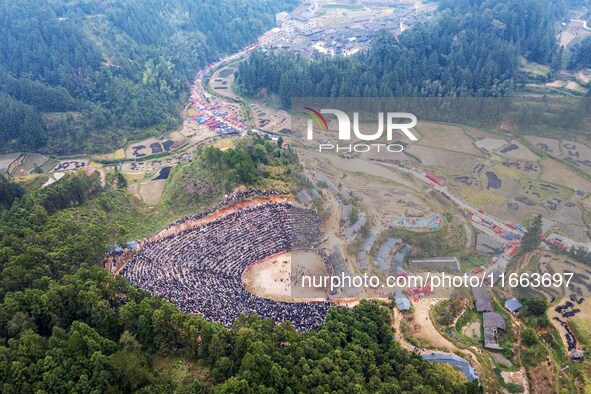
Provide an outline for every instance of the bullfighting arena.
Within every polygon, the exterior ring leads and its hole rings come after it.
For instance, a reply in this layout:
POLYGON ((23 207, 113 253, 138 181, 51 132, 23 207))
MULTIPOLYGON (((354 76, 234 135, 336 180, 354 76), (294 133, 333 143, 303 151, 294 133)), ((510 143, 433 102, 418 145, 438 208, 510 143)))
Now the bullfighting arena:
POLYGON ((312 252, 294 252, 290 253, 282 253, 270 257, 248 267, 243 274, 243 283, 246 289, 251 293, 261 297, 279 301, 291 302, 314 301, 320 301, 324 300, 328 297, 328 293, 327 289, 309 289, 305 294, 310 296, 306 298, 293 297, 292 292, 292 286, 297 279, 303 274, 311 276, 327 276, 328 272, 324 263, 316 253, 312 252), (298 269, 296 273, 292 272, 292 257, 297 260, 298 269))
POLYGON ((229 327, 241 316, 255 314, 262 318, 269 318, 277 323, 290 321, 298 331, 313 329, 323 323, 330 306, 327 296, 322 290, 314 292, 308 299, 293 300, 290 296, 292 281, 292 262, 297 256, 297 273, 327 275, 324 260, 314 251, 321 241, 320 220, 314 211, 293 205, 277 192, 251 190, 245 193, 236 193, 227 197, 217 206, 208 211, 178 220, 155 236, 141 241, 138 248, 131 256, 124 254, 110 264, 122 268, 118 271, 134 285, 175 304, 183 312, 199 315, 208 320, 221 323, 229 327))

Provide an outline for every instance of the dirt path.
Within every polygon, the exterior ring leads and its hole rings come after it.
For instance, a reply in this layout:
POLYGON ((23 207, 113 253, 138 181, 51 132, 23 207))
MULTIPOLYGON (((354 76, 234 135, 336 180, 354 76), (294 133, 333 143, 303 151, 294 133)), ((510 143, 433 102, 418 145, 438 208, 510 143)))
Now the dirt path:
POLYGON ((401 330, 401 322, 404 318, 402 314, 395 309, 392 312, 392 326, 395 331, 395 336, 397 340, 403 348, 411 352, 418 352, 418 354, 427 354, 438 353, 457 356, 458 354, 469 362, 474 367, 481 379, 486 378, 489 371, 484 370, 477 358, 475 353, 467 349, 462 349, 458 347, 441 335, 433 325, 429 315, 429 306, 433 299, 424 299, 419 302, 413 302, 413 306, 415 313, 414 323, 421 325, 419 332, 422 337, 421 339, 429 343, 430 348, 417 348, 406 340, 401 330), (426 338, 422 335, 428 335, 426 338))
POLYGON ((571 19, 572 22, 576 22, 581 24, 584 30, 591 31, 591 27, 589 27, 587 21, 585 20, 571 19))

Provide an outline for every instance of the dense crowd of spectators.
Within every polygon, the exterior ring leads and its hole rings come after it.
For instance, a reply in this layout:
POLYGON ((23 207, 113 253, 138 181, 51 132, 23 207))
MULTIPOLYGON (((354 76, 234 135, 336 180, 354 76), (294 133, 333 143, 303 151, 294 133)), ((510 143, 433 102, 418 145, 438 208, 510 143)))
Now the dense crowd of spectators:
MULTIPOLYGON (((247 207, 205 224, 173 233, 161 239, 147 241, 124 268, 121 273, 135 285, 174 303, 184 312, 196 313, 207 319, 229 325, 242 314, 255 313, 264 318, 270 318, 276 322, 289 321, 299 330, 313 329, 323 322, 330 305, 329 301, 297 303, 280 302, 255 296, 246 290, 242 283, 242 275, 247 266, 277 253, 300 249, 310 249, 320 241, 319 219, 313 211, 300 208, 284 202, 270 202, 247 207)), ((225 199, 219 206, 227 206, 236 201, 255 196, 277 194, 273 192, 250 191, 245 193, 235 194, 225 199)), ((206 216, 207 212, 180 220, 174 225, 206 216)))

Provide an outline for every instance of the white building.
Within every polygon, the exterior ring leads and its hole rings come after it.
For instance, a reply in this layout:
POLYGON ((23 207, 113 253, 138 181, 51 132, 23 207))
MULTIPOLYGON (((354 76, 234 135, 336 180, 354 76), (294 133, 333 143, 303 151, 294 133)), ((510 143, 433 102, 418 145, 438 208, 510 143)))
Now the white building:
POLYGON ((311 32, 315 29, 316 25, 316 21, 313 15, 308 13, 304 13, 300 14, 294 15, 282 23, 282 29, 288 34, 292 34, 296 33, 307 34, 311 32))

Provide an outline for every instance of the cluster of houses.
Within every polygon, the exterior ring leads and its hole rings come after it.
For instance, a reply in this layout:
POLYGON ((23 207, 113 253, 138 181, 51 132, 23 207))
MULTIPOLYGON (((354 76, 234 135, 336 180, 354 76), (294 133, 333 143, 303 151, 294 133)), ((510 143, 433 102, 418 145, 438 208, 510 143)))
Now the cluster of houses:
POLYGON ((388 15, 376 13, 348 18, 344 22, 336 18, 331 24, 328 18, 323 18, 320 24, 318 16, 305 7, 302 6, 290 13, 284 12, 277 14, 276 19, 277 27, 269 31, 259 38, 259 45, 263 50, 276 51, 290 51, 299 53, 308 58, 315 58, 340 55, 347 56, 362 51, 368 51, 372 40, 382 28, 388 30, 396 37, 405 29, 417 23, 426 21, 429 16, 425 13, 420 13, 412 6, 398 6, 388 15))

